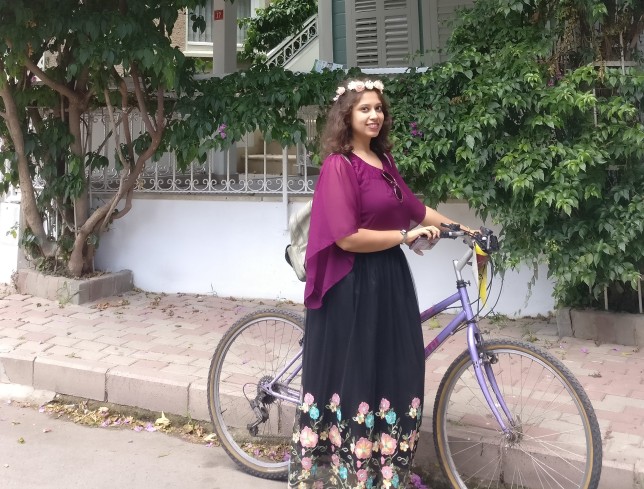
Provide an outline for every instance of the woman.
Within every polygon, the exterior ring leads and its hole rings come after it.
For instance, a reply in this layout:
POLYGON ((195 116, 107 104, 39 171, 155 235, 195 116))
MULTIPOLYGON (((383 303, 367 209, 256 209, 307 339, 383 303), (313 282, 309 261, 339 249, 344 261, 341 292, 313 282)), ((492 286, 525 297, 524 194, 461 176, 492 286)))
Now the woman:
POLYGON ((305 290, 306 321, 303 362, 303 401, 299 408, 294 434, 289 473, 289 486, 300 488, 405 488, 408 482, 421 421, 424 384, 424 351, 418 304, 410 271, 400 245, 412 243, 417 237, 439 238, 439 224, 454 222, 420 202, 403 181, 389 153, 391 145, 388 139, 391 121, 381 81, 353 80, 338 88, 322 138, 324 161, 314 195, 306 260, 307 280, 305 290))

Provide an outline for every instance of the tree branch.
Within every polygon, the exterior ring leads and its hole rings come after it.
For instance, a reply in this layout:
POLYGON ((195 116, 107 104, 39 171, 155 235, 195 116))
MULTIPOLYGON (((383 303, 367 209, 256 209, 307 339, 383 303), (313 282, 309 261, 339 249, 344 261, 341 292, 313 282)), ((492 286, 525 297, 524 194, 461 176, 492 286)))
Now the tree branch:
POLYGON ((26 58, 25 65, 30 71, 38 76, 42 82, 51 88, 69 99, 82 104, 82 98, 74 91, 65 85, 55 81, 45 74, 45 72, 38 67, 30 58, 26 58))
POLYGON ((142 119, 146 127, 146 130, 152 135, 156 134, 156 129, 153 125, 148 113, 147 106, 141 87, 141 80, 137 66, 134 63, 132 66, 132 77, 135 93, 141 114, 142 119))
POLYGON ((110 125, 114 134, 116 151, 123 168, 121 171, 119 186, 119 190, 110 203, 102 223, 99 228, 99 233, 103 233, 107 227, 111 216, 122 196, 122 188, 124 183, 130 166, 127 162, 122 152, 120 145, 119 134, 116 128, 112 104, 110 103, 108 90, 104 88, 104 95, 110 120, 110 125))

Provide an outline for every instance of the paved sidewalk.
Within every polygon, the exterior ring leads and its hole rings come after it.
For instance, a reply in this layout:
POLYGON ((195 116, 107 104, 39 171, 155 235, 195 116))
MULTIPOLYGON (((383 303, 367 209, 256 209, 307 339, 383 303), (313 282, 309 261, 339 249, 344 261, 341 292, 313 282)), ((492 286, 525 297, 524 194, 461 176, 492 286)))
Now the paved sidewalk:
MULTIPOLYGON (((8 287, 0 288, 0 383, 21 384, 65 394, 209 420, 206 395, 206 379, 211 357, 221 336, 233 322, 250 311, 262 307, 277 307, 303 311, 301 304, 214 297, 209 295, 160 294, 137 291, 82 306, 63 304, 29 296, 13 294, 8 287)), ((572 370, 586 390, 598 415, 604 443, 604 466, 600 488, 641 488, 644 483, 644 353, 636 348, 568 338, 559 339, 553 319, 497 320, 482 323, 492 336, 516 338, 531 341, 555 354, 572 370)), ((464 336, 459 334, 433 355, 427 362, 426 391, 427 406, 432 405, 439 380, 451 362, 464 348, 464 336)), ((423 325, 426 339, 431 339, 448 316, 436 322, 429 321, 423 325)), ((431 422, 424 422, 424 430, 430 430, 431 422)), ((421 442, 430 446, 430 435, 421 442)))

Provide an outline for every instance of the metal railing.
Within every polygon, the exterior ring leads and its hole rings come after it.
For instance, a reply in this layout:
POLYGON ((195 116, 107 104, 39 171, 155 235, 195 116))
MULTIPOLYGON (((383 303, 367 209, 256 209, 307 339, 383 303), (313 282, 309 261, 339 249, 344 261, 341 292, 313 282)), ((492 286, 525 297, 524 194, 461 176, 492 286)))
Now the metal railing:
POLYGON ((318 19, 316 14, 307 19, 302 29, 298 34, 288 37, 277 46, 267 53, 267 59, 266 64, 269 66, 284 66, 296 56, 309 44, 318 37, 318 19))
MULTIPOLYGON (((265 143, 260 131, 248 134, 234 146, 224 151, 210 150, 204 163, 193 162, 184 169, 180 168, 174 153, 166 153, 157 161, 148 160, 138 179, 134 192, 145 193, 204 194, 306 194, 312 193, 318 171, 313 166, 305 145, 301 143, 289 148, 283 148, 265 143)), ((95 193, 115 192, 120 186, 120 171, 115 160, 114 139, 110 137, 110 127, 107 113, 100 111, 87 116, 84 138, 96 152, 99 147, 102 155, 109 159, 109 164, 104 168, 93 171, 90 176, 90 190, 95 193)), ((305 122, 307 143, 315 139, 315 123, 318 113, 318 107, 306 107, 301 110, 299 115, 305 122)), ((145 130, 139 115, 133 112, 130 116, 130 130, 134 138, 145 130)))

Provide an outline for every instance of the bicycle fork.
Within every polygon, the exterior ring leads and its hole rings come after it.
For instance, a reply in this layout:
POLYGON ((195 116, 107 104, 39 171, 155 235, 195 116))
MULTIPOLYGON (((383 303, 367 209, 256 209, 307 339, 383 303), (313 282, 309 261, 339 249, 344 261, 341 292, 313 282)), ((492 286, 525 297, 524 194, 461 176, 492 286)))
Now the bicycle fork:
POLYGON ((513 416, 508 407, 497 383, 492 367, 498 360, 497 356, 486 351, 482 338, 476 326, 472 324, 468 327, 467 334, 467 339, 469 352, 471 357, 477 381, 481 390, 492 413, 509 443, 519 441, 521 434, 520 422, 513 416))

